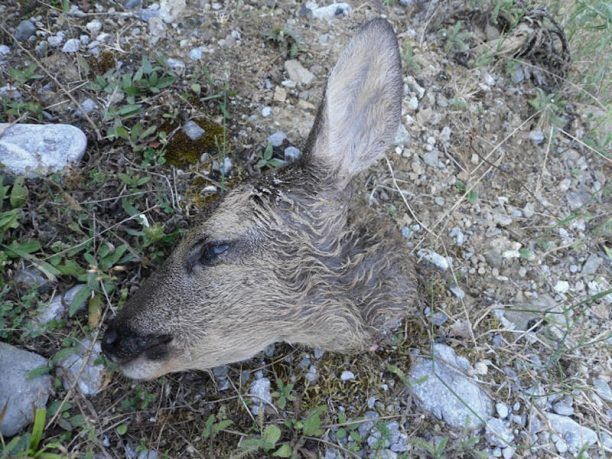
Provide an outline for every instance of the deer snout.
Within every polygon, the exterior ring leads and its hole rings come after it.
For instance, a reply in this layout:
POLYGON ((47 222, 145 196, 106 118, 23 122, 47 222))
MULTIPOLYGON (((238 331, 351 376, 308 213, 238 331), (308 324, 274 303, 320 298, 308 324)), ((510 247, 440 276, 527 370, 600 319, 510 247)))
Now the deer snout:
POLYGON ((165 334, 152 334, 144 335, 140 334, 128 327, 111 323, 105 333, 102 339, 102 349, 106 356, 111 360, 120 363, 124 363, 135 359, 143 355, 151 360, 161 360, 168 356, 169 352, 169 346, 173 339, 171 335, 165 334))

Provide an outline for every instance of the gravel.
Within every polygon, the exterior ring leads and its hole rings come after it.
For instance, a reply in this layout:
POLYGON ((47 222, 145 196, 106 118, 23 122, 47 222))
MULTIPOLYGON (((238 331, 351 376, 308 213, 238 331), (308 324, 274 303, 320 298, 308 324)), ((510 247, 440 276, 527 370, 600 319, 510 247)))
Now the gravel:
POLYGON ((36 33, 36 26, 29 20, 22 20, 19 24, 15 30, 14 35, 15 39, 22 42, 27 40, 36 33))
POLYGON ((62 51, 66 53, 75 53, 79 51, 80 49, 81 43, 79 39, 71 39, 67 40, 62 48, 62 51))

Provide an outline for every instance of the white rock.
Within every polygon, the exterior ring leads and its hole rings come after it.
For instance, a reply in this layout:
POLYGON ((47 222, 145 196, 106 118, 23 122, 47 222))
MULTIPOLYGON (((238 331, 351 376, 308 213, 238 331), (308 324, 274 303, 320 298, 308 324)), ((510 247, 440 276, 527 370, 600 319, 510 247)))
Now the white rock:
POLYGON ((79 284, 74 286, 62 294, 55 295, 47 305, 43 306, 33 320, 36 329, 38 329, 52 321, 61 319, 69 308, 76 295, 86 286, 83 284, 79 284))
POLYGON ((203 55, 203 53, 205 49, 204 47, 196 47, 189 52, 189 57, 192 61, 196 61, 201 59, 203 55))
POLYGON ((319 19, 323 19, 330 20, 337 17, 342 17, 348 15, 352 10, 351 6, 346 3, 334 3, 327 6, 317 7, 311 8, 312 14, 314 18, 319 19))
POLYGON ((166 61, 166 65, 172 69, 179 72, 185 69, 185 64, 182 60, 173 58, 168 58, 166 61))
POLYGON ((99 32, 100 32, 102 28, 102 24, 100 20, 94 19, 86 24, 86 29, 90 32, 92 36, 97 36, 99 32))
POLYGON ((516 450, 514 447, 510 446, 508 446, 502 450, 502 457, 505 459, 511 459, 513 456, 516 450))
POLYGON ((50 46, 58 48, 63 43, 65 36, 65 34, 61 31, 59 31, 53 36, 48 37, 47 40, 50 46))
POLYGON ((163 21, 167 23, 172 23, 179 19, 183 13, 186 7, 186 0, 161 0, 160 3, 159 14, 163 21))
POLYGON ((47 359, 37 354, 20 349, 0 341, 0 406, 4 412, 0 420, 0 432, 5 438, 14 435, 33 421, 34 408, 41 408, 45 406, 52 389, 52 378, 48 375, 41 375, 33 377, 28 377, 31 371, 47 364, 47 359))
POLYGON ((259 410, 265 408, 265 405, 272 402, 272 397, 270 391, 271 384, 269 379, 263 377, 253 381, 250 387, 250 394, 252 397, 253 405, 251 408, 251 410, 255 415, 259 413, 259 410))
POLYGON ((456 227, 453 227, 450 232, 449 235, 455 239, 455 241, 456 245, 461 246, 462 246, 465 240, 465 237, 463 233, 460 228, 456 227))
POLYGON ((272 112, 272 108, 268 106, 262 108, 261 113, 263 117, 267 117, 271 116, 272 112))
POLYGON ((100 341, 96 341, 92 347, 92 341, 86 338, 80 344, 73 353, 69 355, 58 363, 58 375, 61 377, 64 388, 67 390, 74 385, 79 392, 84 395, 94 395, 100 392, 103 387, 105 373, 105 369, 104 365, 100 363, 96 364, 96 360, 100 357, 101 351, 100 341))
POLYGON ((17 124, 13 125, 0 123, 0 161, 10 173, 33 177, 61 170, 69 164, 79 161, 84 154, 87 144, 87 140, 84 133, 79 129, 73 126, 62 124, 40 124, 36 125, 30 124, 17 124))
POLYGON ((199 139, 205 134, 205 130, 198 125, 197 123, 192 120, 186 122, 182 128, 183 131, 187 137, 194 141, 199 139))
POLYGON ((346 370, 344 371, 343 371, 340 377, 341 380, 344 381, 354 380, 355 378, 355 376, 353 372, 346 370))
POLYGON ((277 131, 268 137, 268 142, 274 147, 278 147, 282 145, 282 144, 286 138, 286 134, 285 133, 281 131, 277 131))
POLYGON ((551 413, 545 413, 547 419, 554 431, 558 433, 568 445, 570 452, 575 453, 585 446, 589 446, 597 442, 597 436, 595 432, 588 428, 581 426, 571 418, 551 413))
POLYGON ((457 356, 451 347, 440 344, 433 344, 434 360, 418 356, 414 357, 412 366, 410 370, 411 390, 421 406, 427 411, 455 428, 466 428, 472 430, 480 427, 485 419, 487 419, 492 411, 492 403, 489 397, 472 379, 467 377, 463 372, 471 370, 467 359, 457 356))
POLYGON ((315 75, 307 69, 303 67, 301 63, 297 60, 294 59, 285 61, 284 66, 291 80, 299 84, 307 85, 311 83, 314 79, 315 75))
POLYGON ((559 281, 555 284, 554 289, 557 293, 566 293, 569 289, 570 286, 568 282, 566 281, 559 281))
POLYGON ((505 419, 509 414, 509 409, 507 405, 503 403, 496 403, 496 411, 498 415, 501 419, 505 419))
POLYGON ((68 53, 75 53, 79 51, 81 43, 79 39, 70 39, 68 40, 67 40, 62 49, 63 52, 68 53))
POLYGON ((502 447, 503 448, 509 446, 513 440, 514 436, 511 429, 507 427, 503 421, 497 418, 491 418, 487 423, 485 434, 485 437, 490 444, 494 446, 502 447))
POLYGON ((301 151, 297 148, 293 146, 290 146, 284 149, 284 160, 291 163, 297 161, 301 156, 301 151))
POLYGON ((437 267, 442 271, 446 271, 450 266, 448 260, 443 256, 431 250, 425 249, 421 249, 423 250, 419 250, 418 255, 424 259, 437 267))
POLYGON ((4 60, 10 53, 10 49, 9 46, 2 44, 0 44, 0 61, 4 60))
POLYGON ((455 285, 453 287, 452 285, 449 289, 454 296, 461 300, 465 298, 465 293, 459 286, 455 285))

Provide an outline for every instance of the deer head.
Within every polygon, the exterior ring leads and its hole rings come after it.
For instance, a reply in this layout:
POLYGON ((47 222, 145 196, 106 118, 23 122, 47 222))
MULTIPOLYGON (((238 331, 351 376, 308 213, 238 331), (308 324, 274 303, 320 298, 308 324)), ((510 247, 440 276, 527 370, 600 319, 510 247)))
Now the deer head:
POLYGON ((131 378, 150 379, 169 372, 209 368, 250 358, 273 342, 297 343, 342 352, 365 350, 407 314, 416 293, 412 262, 400 238, 362 208, 351 205, 353 177, 380 158, 396 133, 400 117, 403 84, 397 43, 391 25, 380 18, 364 24, 341 54, 328 79, 323 100, 299 163, 240 186, 228 193, 206 220, 192 228, 161 267, 148 279, 110 323, 102 341, 104 351, 131 378))

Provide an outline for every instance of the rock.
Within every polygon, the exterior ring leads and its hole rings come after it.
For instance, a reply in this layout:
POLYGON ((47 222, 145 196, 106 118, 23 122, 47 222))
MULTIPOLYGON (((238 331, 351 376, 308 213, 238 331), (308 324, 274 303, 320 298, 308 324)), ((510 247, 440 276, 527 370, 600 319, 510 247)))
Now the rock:
POLYGON ((79 51, 81 43, 79 39, 68 39, 62 48, 62 51, 66 53, 75 53, 79 51))
POLYGON ((608 383, 604 379, 600 378, 595 378, 592 383, 595 390, 599 396, 607 402, 612 403, 612 391, 608 383))
POLYGON ((545 413, 549 423, 555 432, 560 435, 567 444, 570 452, 575 453, 585 446, 589 446, 597 442, 597 436, 595 432, 588 428, 581 426, 571 418, 551 413, 545 413))
POLYGON ((447 259, 441 255, 437 253, 427 249, 423 249, 418 251, 418 256, 421 257, 438 268, 442 271, 446 271, 449 267, 449 263, 447 259))
POLYGON ((461 300, 465 298, 465 293, 459 286, 455 285, 454 285, 449 288, 449 289, 454 296, 461 300))
POLYGON ((308 371, 305 375, 305 379, 311 384, 315 384, 318 379, 318 373, 317 368, 313 365, 311 365, 308 370, 308 371))
POLYGON ((92 341, 86 337, 80 344, 70 355, 58 362, 58 367, 57 371, 62 380, 63 386, 67 390, 76 384, 76 388, 82 395, 94 395, 100 392, 104 386, 105 366, 101 363, 96 363, 96 360, 100 357, 101 351, 100 341, 96 341, 92 347, 92 341))
POLYGON ((410 136, 406 128, 403 123, 400 123, 394 140, 394 145, 400 145, 405 146, 409 144, 410 142, 410 136))
POLYGON ((583 265, 581 273, 583 277, 591 276, 595 274, 599 268, 602 263, 602 259, 595 254, 591 254, 587 259, 583 265))
POLYGON ((124 3, 124 7, 127 9, 134 9, 141 6, 142 4, 142 0, 126 0, 124 3))
POLYGON ((416 95, 412 95, 408 100, 407 105, 409 110, 414 111, 415 111, 418 109, 419 105, 419 101, 416 95))
POLYGON ((509 305, 503 312, 504 316, 521 330, 528 330, 533 325, 535 320, 543 319, 546 311, 557 311, 557 305, 555 300, 548 295, 544 294, 536 298, 532 299, 530 303, 525 303, 513 305, 509 305))
POLYGON ((509 413, 509 409, 507 405, 503 403, 496 403, 495 408, 499 418, 504 419, 508 417, 509 413))
POLYGON ((272 403, 272 397, 270 391, 271 384, 269 379, 263 377, 254 381, 253 381, 250 387, 250 394, 252 397, 253 405, 251 409, 252 413, 256 415, 258 414, 260 409, 265 409, 265 405, 272 403))
POLYGON ((219 170, 223 176, 228 176, 231 171, 233 165, 231 160, 227 155, 224 159, 222 164, 220 165, 219 170))
POLYGON ((285 61, 284 66, 291 80, 299 84, 308 85, 315 79, 315 75, 305 68, 302 65, 298 60, 293 59, 285 61))
POLYGON ((192 140, 195 141, 201 138, 205 134, 205 130, 199 126, 196 122, 191 120, 186 122, 182 128, 183 132, 192 140))
POLYGON ((535 211, 535 208, 533 203, 527 203, 522 210, 523 214, 525 218, 530 218, 534 215, 535 211))
POLYGON ((136 458, 137 459, 158 459, 159 457, 159 453, 155 450, 145 450, 140 452, 136 458))
POLYGON ((262 108, 261 113, 263 117, 267 117, 271 116, 272 112, 272 108, 268 106, 262 108))
POLYGON ((211 370, 215 378, 217 385, 217 391, 223 391, 228 390, 231 386, 227 376, 229 369, 230 368, 226 365, 220 367, 216 367, 211 370))
POLYGON ((13 279, 17 285, 21 287, 26 289, 33 288, 40 288, 46 285, 48 281, 45 277, 38 273, 36 270, 26 268, 24 269, 20 269, 15 275, 13 279))
POLYGON ((524 81, 525 77, 522 66, 518 65, 512 72, 511 78, 512 78, 513 83, 518 84, 519 84, 524 81))
POLYGON ((511 429, 505 425, 503 421, 497 418, 493 418, 488 421, 486 426, 485 437, 488 442, 493 446, 506 447, 514 440, 514 436, 511 429))
POLYGON ((273 99, 278 102, 283 102, 286 100, 287 94, 286 89, 281 86, 277 86, 275 89, 273 99))
POLYGON ((36 26, 29 20, 24 20, 20 22, 15 30, 14 35, 15 39, 19 41, 25 41, 35 34, 36 30, 36 26))
POLYGON ((167 23, 171 23, 175 22, 180 18, 184 11, 186 7, 186 0, 161 0, 160 3, 159 14, 162 20, 167 23))
POLYGON ((38 328, 49 323, 53 320, 59 320, 69 308, 76 295, 86 286, 83 284, 78 284, 62 294, 55 295, 48 304, 39 310, 33 321, 38 328))
POLYGON ((340 377, 341 380, 347 382, 345 381, 354 380, 355 378, 355 376, 353 372, 346 370, 344 371, 343 371, 340 377))
POLYGON ((410 371, 411 385, 410 389, 424 409, 455 428, 462 428, 475 429, 480 427, 492 411, 492 402, 488 395, 471 379, 466 376, 463 371, 468 370, 470 366, 466 358, 457 356, 451 347, 440 344, 433 344, 434 359, 416 356, 410 371))
POLYGON ((284 158, 286 162, 292 163, 298 160, 301 156, 301 151, 297 148, 293 146, 290 146, 284 149, 284 158))
POLYGON ((184 70, 185 68, 185 64, 182 60, 173 58, 168 58, 166 61, 166 65, 172 69, 173 70, 179 72, 184 70))
POLYGON ((334 18, 343 17, 349 14, 352 10, 351 6, 346 3, 334 3, 330 5, 326 6, 318 7, 313 3, 314 7, 308 9, 310 9, 313 17, 317 19, 323 19, 330 20, 334 18))
POLYGON ((189 58, 193 61, 197 61, 201 59, 203 55, 203 53, 205 49, 204 47, 196 47, 189 52, 189 58))
POLYGON ((286 135, 285 133, 281 131, 277 131, 268 137, 268 142, 274 147, 280 147, 285 140, 286 139, 286 135))
POLYGON ((10 47, 6 45, 2 44, 0 44, 0 62, 4 61, 6 58, 10 53, 10 47))
POLYGON ((0 406, 4 412, 0 422, 0 433, 6 438, 14 435, 33 421, 33 407, 40 408, 44 407, 52 390, 52 379, 50 375, 28 376, 31 371, 40 367, 47 365, 47 359, 37 354, 20 349, 5 343, 0 342, 0 399, 0 406))
POLYGON ((567 281, 562 281, 560 280, 555 284, 554 289, 557 293, 565 293, 570 290, 569 289, 570 285, 567 281))
POLYGON ((100 20, 94 19, 86 24, 86 28, 90 33, 93 37, 97 36, 99 32, 100 32, 102 28, 102 24, 100 20))
POLYGON ((544 141, 545 137, 542 131, 540 130, 534 130, 529 133, 529 137, 532 142, 536 145, 540 144, 544 141))
POLYGON ((553 411, 557 414, 565 416, 570 416, 574 414, 574 410, 572 405, 574 401, 569 397, 564 397, 561 401, 554 403, 552 407, 553 411))
POLYGON ((457 246, 462 246, 465 240, 465 237, 463 233, 460 228, 456 227, 453 227, 450 232, 449 235, 455 239, 455 242, 457 246))
POLYGON ((77 111, 80 116, 84 116, 84 114, 88 114, 92 112, 97 108, 97 104, 96 103, 93 99, 89 98, 87 98, 81 102, 81 110, 77 111))
POLYGON ((440 167, 439 166, 439 154, 438 150, 433 150, 429 152, 428 152, 423 155, 423 162, 431 167, 436 168, 440 167))
POLYGON ((510 446, 508 446, 502 450, 502 457, 505 459, 511 459, 513 456, 516 450, 514 447, 510 446))
POLYGON ((157 17, 151 17, 148 21, 149 40, 148 38, 150 46, 155 46, 165 35, 165 27, 164 23, 161 18, 157 17))
POLYGON ((29 178, 63 170, 68 164, 78 162, 85 152, 87 141, 85 134, 76 127, 64 124, 17 124, 13 125, 0 123, 0 161, 6 168, 10 172, 17 175, 25 175, 29 178))
POLYGON ((65 35, 62 31, 58 31, 54 36, 47 37, 47 41, 49 45, 56 48, 60 46, 63 42, 65 37, 65 35))

